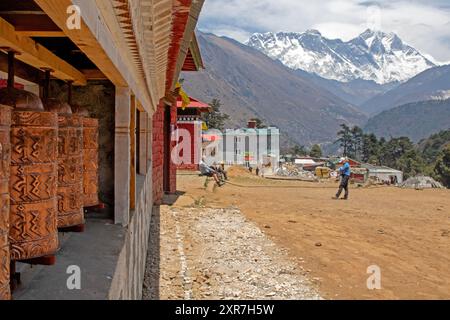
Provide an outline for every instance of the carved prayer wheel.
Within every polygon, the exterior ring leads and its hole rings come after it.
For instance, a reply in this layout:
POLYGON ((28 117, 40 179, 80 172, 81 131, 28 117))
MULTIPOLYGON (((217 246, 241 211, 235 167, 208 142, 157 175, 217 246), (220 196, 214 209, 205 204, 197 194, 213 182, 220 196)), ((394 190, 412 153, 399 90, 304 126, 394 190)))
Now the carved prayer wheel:
POLYGON ((83 194, 83 202, 85 207, 95 206, 99 204, 98 191, 98 183, 99 179, 98 170, 98 130, 99 126, 98 119, 88 118, 83 118, 83 152, 84 174, 83 179, 84 183, 83 194))
POLYGON ((58 248, 57 213, 57 117, 56 113, 36 111, 21 111, 15 110, 12 115, 11 138, 12 151, 11 156, 10 194, 11 198, 10 230, 11 260, 28 260, 54 254, 58 248))
POLYGON ((70 228, 84 225, 83 194, 83 118, 72 114, 71 108, 67 103, 57 102, 53 100, 49 100, 46 104, 46 110, 58 112, 58 125, 59 129, 58 134, 58 228, 70 228))
POLYGON ((99 149, 98 140, 99 124, 98 119, 90 118, 87 109, 75 106, 73 111, 78 115, 83 116, 83 170, 84 168, 83 177, 83 201, 84 207, 89 207, 99 205, 98 190, 98 183, 99 179, 98 166, 98 147, 99 149))
POLYGON ((10 107, 0 105, 0 300, 8 300, 11 298, 10 293, 10 283, 9 279, 10 273, 10 256, 8 236, 9 230, 9 186, 10 164, 10 135, 11 113, 10 107))
POLYGON ((14 51, 8 51, 8 87, 0 90, 0 104, 7 105, 13 107, 10 132, 11 154, 9 183, 10 203, 9 228, 10 257, 12 262, 19 260, 27 262, 33 260, 52 256, 58 248, 57 213, 57 200, 56 196, 57 186, 57 115, 53 113, 43 112, 43 104, 39 97, 32 93, 14 88, 14 51))

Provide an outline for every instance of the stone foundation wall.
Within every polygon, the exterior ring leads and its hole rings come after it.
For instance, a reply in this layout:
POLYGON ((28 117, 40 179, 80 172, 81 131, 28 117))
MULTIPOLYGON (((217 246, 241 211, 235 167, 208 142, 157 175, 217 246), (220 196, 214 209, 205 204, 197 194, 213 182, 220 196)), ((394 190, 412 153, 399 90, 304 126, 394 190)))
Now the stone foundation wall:
POLYGON ((150 170, 145 177, 140 175, 137 178, 137 190, 140 190, 137 199, 135 211, 131 212, 131 218, 128 226, 124 245, 120 253, 109 294, 109 299, 114 300, 140 300, 142 297, 142 290, 147 256, 151 217, 153 205, 152 170, 150 170))

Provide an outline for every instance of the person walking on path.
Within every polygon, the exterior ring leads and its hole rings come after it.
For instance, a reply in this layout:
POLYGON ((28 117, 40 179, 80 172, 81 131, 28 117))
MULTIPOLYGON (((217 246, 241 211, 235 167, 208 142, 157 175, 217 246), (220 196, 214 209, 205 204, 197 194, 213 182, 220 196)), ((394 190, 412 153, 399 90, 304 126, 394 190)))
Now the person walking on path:
POLYGON ((349 192, 348 186, 351 174, 351 169, 348 158, 346 156, 345 158, 341 158, 341 159, 340 163, 344 163, 343 164, 339 169, 339 171, 341 178, 339 189, 335 197, 332 198, 336 200, 339 199, 341 194, 344 189, 345 191, 344 198, 342 199, 347 200, 348 200, 349 192))

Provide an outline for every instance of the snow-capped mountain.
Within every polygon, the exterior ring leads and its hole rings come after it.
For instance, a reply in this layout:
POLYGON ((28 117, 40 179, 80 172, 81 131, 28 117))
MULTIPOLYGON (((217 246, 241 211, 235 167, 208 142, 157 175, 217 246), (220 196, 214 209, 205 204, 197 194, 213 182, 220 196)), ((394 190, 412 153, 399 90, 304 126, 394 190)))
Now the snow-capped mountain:
POLYGON ((357 79, 372 80, 380 84, 384 84, 397 81, 402 82, 406 81, 418 74, 437 65, 417 50, 406 44, 394 33, 386 33, 379 31, 373 31, 368 29, 356 38, 347 42, 337 39, 332 40, 324 37, 316 30, 309 30, 303 33, 274 33, 254 34, 246 44, 264 53, 273 59, 278 60, 288 67, 295 70, 299 69, 316 74, 324 78, 347 82, 357 79))

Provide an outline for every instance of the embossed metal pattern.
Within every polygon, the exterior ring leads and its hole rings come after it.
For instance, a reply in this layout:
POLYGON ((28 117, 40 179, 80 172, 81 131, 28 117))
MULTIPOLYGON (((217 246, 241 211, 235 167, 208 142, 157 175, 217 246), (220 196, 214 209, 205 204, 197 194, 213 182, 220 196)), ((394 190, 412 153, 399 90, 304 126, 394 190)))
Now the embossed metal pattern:
POLYGON ((10 107, 2 106, 0 104, 0 300, 9 300, 11 297, 10 292, 9 279, 10 273, 9 269, 10 265, 10 259, 8 235, 9 229, 9 187, 10 163, 10 135, 11 113, 10 107))
POLYGON ((83 117, 72 115, 58 115, 59 126, 58 141, 58 228, 65 228, 84 224, 83 195, 83 117))
POLYGON ((83 163, 84 170, 83 179, 83 202, 85 207, 94 206, 99 204, 98 191, 99 176, 98 169, 98 136, 99 126, 98 119, 88 118, 84 117, 83 120, 83 158, 84 156, 83 163))
POLYGON ((9 185, 11 204, 9 237, 11 260, 25 260, 54 254, 58 248, 57 215, 57 145, 58 119, 55 113, 47 112, 19 111, 12 111, 11 137, 11 173, 9 185))

